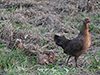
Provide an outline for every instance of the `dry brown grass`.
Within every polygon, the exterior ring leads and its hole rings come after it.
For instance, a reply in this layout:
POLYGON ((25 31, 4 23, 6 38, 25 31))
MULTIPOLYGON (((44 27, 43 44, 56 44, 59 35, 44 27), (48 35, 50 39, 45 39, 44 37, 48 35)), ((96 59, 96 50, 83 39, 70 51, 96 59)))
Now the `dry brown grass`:
MULTIPOLYGON (((99 0, 91 0, 88 2, 87 2, 88 0, 75 0, 77 1, 69 0, 34 0, 22 0, 18 1, 14 0, 1 0, 0 3, 0 8, 1 6, 0 13, 0 19, 1 17, 0 24, 0 43, 8 44, 9 40, 17 38, 22 39, 22 41, 24 44, 28 49, 29 50, 33 50, 37 52, 42 52, 45 50, 54 50, 55 52, 55 60, 58 60, 60 64, 62 63, 62 65, 63 65, 65 61, 65 56, 62 51, 63 50, 59 50, 57 46, 55 44, 53 40, 53 36, 57 33, 65 35, 67 38, 71 39, 77 36, 77 35, 82 24, 82 22, 81 22, 85 17, 89 17, 91 20, 90 33, 92 37, 92 44, 90 48, 88 49, 87 53, 95 54, 94 53, 96 48, 97 48, 97 52, 100 48, 97 46, 100 45, 100 40, 97 39, 100 39, 100 5, 99 0), (59 60, 58 57, 62 54, 61 58, 59 60), (32 46, 32 44, 35 48, 34 50, 32 46), (95 40, 98 40, 98 42, 95 42, 95 40), (64 59, 62 59, 63 57, 64 59), (62 60, 63 62, 61 62, 62 60)), ((95 72, 92 74, 91 71, 83 69, 81 71, 80 67, 79 68, 77 71, 78 75, 84 75, 84 71, 86 75, 89 75, 91 72, 91 75, 93 75, 97 74, 97 72, 95 72)), ((84 59, 78 61, 80 61, 80 66, 83 66, 85 65, 83 64, 89 63, 90 58, 88 56, 84 59)), ((69 63, 73 66, 74 66, 73 63, 74 60, 70 60, 73 61, 69 63)), ((80 57, 83 58, 85 57, 80 57)))

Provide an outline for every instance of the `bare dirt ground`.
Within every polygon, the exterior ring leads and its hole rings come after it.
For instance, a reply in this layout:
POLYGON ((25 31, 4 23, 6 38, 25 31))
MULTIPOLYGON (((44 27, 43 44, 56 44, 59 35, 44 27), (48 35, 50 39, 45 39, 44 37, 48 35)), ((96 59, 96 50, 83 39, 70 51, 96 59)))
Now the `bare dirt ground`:
MULTIPOLYGON (((94 73, 91 73, 91 71, 83 70, 81 70, 81 67, 86 64, 88 63, 89 64, 91 59, 89 58, 88 53, 93 54, 93 55, 99 50, 100 50, 100 9, 100 1, 98 0, 75 0, 77 1, 71 0, 30 0, 0 0, 0 39, 0 43, 5 43, 3 44, 8 45, 8 42, 12 39, 18 38, 22 39, 22 41, 25 47, 28 48, 29 51, 34 52, 42 52, 45 50, 53 50, 55 51, 55 55, 57 58, 54 59, 58 61, 58 55, 64 55, 60 57, 63 57, 60 59, 59 60, 58 64, 63 65, 65 61, 65 55, 60 47, 56 46, 53 39, 54 34, 59 34, 64 35, 68 38, 70 39, 74 38, 78 35, 79 31, 80 28, 84 19, 84 18, 89 17, 91 21, 91 22, 89 25, 89 30, 92 38, 92 42, 91 46, 85 54, 88 55, 84 58, 85 55, 83 54, 78 61, 78 65, 80 66, 77 70, 77 75, 98 75, 98 71, 100 74, 100 71, 97 70, 96 69, 94 73), (98 43, 97 41, 98 39, 98 43)), ((74 66, 74 62, 73 57, 69 64, 69 66, 74 66)))

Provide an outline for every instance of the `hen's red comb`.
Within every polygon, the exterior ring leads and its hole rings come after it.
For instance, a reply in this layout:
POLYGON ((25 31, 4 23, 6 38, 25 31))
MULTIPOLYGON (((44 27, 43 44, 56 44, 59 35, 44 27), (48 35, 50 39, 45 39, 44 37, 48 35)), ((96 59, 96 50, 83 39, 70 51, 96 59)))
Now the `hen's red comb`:
POLYGON ((87 20, 91 20, 88 18, 84 19, 87 20))

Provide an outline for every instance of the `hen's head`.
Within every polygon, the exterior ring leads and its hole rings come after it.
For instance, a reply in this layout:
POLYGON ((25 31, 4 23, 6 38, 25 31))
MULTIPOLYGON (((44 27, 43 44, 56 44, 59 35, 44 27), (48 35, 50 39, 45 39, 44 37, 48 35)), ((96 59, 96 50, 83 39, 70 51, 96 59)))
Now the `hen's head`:
POLYGON ((90 21, 89 17, 88 19, 87 17, 84 21, 85 24, 89 23, 90 21))

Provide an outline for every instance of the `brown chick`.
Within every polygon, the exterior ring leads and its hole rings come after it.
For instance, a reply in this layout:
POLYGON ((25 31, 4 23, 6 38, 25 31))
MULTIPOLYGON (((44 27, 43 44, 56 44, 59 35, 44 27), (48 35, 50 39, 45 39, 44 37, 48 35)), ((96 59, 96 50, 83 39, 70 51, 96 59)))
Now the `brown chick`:
POLYGON ((53 51, 51 50, 46 50, 48 51, 44 51, 41 55, 40 53, 37 58, 37 62, 42 65, 44 64, 49 65, 47 64, 52 63, 52 59, 53 60, 55 56, 53 51))
POLYGON ((55 55, 53 50, 49 50, 45 51, 42 53, 48 55, 48 61, 52 63, 53 58, 54 60, 55 55))
POLYGON ((48 55, 44 54, 39 54, 37 58, 37 63, 41 65, 45 65, 44 64, 48 65, 49 63, 48 59, 48 55))
POLYGON ((66 65, 67 65, 69 60, 73 55, 75 58, 75 64, 77 68, 77 61, 80 55, 84 53, 90 46, 91 42, 91 38, 89 33, 88 30, 88 24, 90 21, 90 19, 88 18, 86 18, 83 23, 83 27, 82 27, 80 32, 78 36, 75 38, 71 40, 68 39, 64 36, 54 35, 54 40, 57 45, 62 47, 64 49, 64 53, 68 54, 69 55, 67 59, 66 65))
POLYGON ((20 39, 14 39, 10 41, 8 47, 10 49, 15 49, 15 51, 17 47, 20 48, 22 47, 22 40, 20 39))

